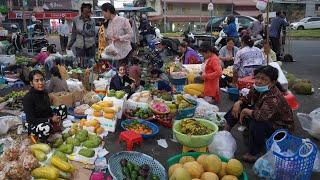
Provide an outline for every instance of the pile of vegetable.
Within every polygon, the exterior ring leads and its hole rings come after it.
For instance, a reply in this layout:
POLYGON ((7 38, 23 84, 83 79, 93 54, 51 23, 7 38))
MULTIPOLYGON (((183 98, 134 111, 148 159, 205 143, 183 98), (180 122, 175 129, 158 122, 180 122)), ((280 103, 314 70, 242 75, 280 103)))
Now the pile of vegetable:
POLYGON ((14 91, 12 92, 4 97, 3 96, 0 100, 0 102, 2 102, 6 101, 11 100, 6 106, 8 109, 13 110, 19 110, 23 108, 23 98, 27 92, 28 91, 14 91))
POLYGON ((25 57, 27 56, 16 56, 16 65, 28 65, 29 62, 31 62, 31 58, 25 57))
POLYGON ((209 134, 213 132, 213 130, 208 127, 204 124, 194 119, 183 119, 185 120, 181 120, 180 127, 180 132, 184 134, 191 135, 205 135, 209 134))
POLYGON ((166 91, 154 90, 151 92, 152 96, 155 96, 162 99, 166 101, 172 101, 172 99, 173 99, 171 94, 168 92, 166 91))
POLYGON ((126 180, 148 180, 159 180, 160 178, 156 175, 151 174, 151 170, 149 165, 145 164, 138 166, 138 165, 131 162, 126 159, 121 159, 120 162, 122 169, 123 176, 124 176, 126 180))
POLYGON ((148 103, 152 100, 151 95, 152 94, 148 91, 144 91, 142 92, 138 92, 133 94, 130 98, 131 99, 133 100, 131 101, 137 102, 148 103))
POLYGON ((213 154, 202 154, 196 159, 191 156, 184 156, 180 158, 179 162, 170 166, 168 172, 170 179, 179 180, 190 180, 194 179, 209 180, 237 180, 241 176, 244 171, 244 167, 240 161, 236 159, 231 159, 227 162, 222 162, 219 157, 213 154))
POLYGON ((176 113, 178 110, 182 110, 194 107, 196 105, 194 104, 183 97, 183 95, 177 95, 175 101, 171 103, 167 103, 168 107, 170 108, 170 112, 172 113, 176 113))
POLYGON ((165 63, 164 67, 163 67, 164 69, 164 73, 165 71, 168 75, 169 74, 173 72, 182 72, 184 69, 182 64, 181 63, 171 62, 167 62, 169 63, 165 63))
POLYGON ((131 118, 135 118, 148 119, 153 117, 153 114, 150 109, 146 108, 145 109, 143 108, 139 108, 135 109, 130 109, 126 110, 127 117, 128 115, 131 118))
POLYGON ((153 102, 150 107, 153 112, 157 114, 166 114, 170 113, 170 110, 166 104, 162 102, 153 102))
POLYGON ((313 91, 312 85, 310 80, 299 79, 294 76, 293 74, 288 73, 287 72, 286 77, 288 81, 288 87, 292 89, 295 93, 303 95, 310 95, 314 92, 313 91))
POLYGON ((108 97, 116 97, 118 99, 122 99, 125 95, 126 93, 124 91, 120 91, 110 90, 108 93, 108 97))
POLYGON ((130 130, 140 134, 150 135, 152 134, 152 130, 147 126, 144 124, 143 124, 136 120, 133 120, 131 123, 124 126, 127 130, 130 130))

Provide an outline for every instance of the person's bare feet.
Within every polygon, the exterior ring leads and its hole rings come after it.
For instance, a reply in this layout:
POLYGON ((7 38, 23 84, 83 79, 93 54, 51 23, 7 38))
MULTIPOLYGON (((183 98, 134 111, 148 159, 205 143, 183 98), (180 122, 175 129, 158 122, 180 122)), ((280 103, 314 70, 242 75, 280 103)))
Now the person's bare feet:
POLYGON ((254 163, 258 158, 257 157, 252 155, 248 153, 247 152, 244 156, 243 154, 242 160, 243 158, 243 161, 250 163, 254 163))

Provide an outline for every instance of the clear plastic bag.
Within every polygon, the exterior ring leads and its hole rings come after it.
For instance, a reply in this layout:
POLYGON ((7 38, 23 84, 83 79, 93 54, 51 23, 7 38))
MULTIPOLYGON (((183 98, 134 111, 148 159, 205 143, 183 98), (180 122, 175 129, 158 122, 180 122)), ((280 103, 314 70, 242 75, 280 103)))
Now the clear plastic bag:
POLYGON ((276 179, 275 168, 275 161, 274 157, 272 153, 272 151, 268 151, 268 152, 258 159, 255 163, 253 167, 253 170, 256 175, 261 179, 268 179, 272 180, 276 179))
POLYGON ((7 133, 11 128, 20 124, 22 124, 21 118, 20 120, 18 116, 4 116, 0 117, 0 135, 2 135, 7 134, 7 133))
POLYGON ((297 113, 298 118, 301 125, 303 129, 307 131, 310 135, 320 140, 320 108, 317 108, 309 114, 299 113, 297 113))
POLYGON ((114 57, 116 57, 118 53, 118 51, 114 45, 113 41, 112 43, 109 44, 104 50, 101 56, 102 56, 103 59, 114 59, 114 57))
POLYGON ((237 147, 235 139, 233 137, 230 132, 226 131, 219 131, 219 132, 215 134, 212 142, 208 147, 210 153, 213 153, 226 158, 230 159, 234 157, 234 152, 236 151, 237 147))

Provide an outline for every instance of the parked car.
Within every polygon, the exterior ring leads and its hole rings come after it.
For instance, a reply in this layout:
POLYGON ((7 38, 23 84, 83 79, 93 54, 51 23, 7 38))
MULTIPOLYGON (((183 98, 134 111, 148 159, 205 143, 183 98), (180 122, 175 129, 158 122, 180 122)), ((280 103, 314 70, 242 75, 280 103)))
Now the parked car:
MULTIPOLYGON (((212 31, 215 32, 220 32, 222 28, 221 26, 222 26, 223 21, 225 21, 227 17, 228 16, 222 16, 218 17, 214 17, 211 19, 209 21, 206 26, 206 32, 210 32, 211 30, 211 24, 212 26, 212 31)), ((237 24, 238 22, 238 31, 240 32, 245 29, 246 29, 250 26, 252 22, 257 21, 258 20, 252 17, 248 16, 235 15, 236 21, 237 24)))
POLYGON ((290 26, 291 29, 301 30, 308 29, 315 29, 320 28, 320 17, 306 17, 308 18, 304 18, 297 22, 291 23, 290 26))

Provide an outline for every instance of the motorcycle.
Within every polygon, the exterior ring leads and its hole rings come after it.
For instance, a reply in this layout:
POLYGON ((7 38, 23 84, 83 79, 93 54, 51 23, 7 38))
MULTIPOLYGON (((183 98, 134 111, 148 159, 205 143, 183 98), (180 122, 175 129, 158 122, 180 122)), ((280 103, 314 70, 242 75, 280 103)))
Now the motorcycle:
POLYGON ((29 38, 28 41, 27 46, 28 50, 30 50, 34 52, 39 53, 43 47, 45 47, 49 46, 49 43, 45 36, 46 35, 42 32, 37 32, 38 31, 34 32, 34 33, 33 37, 29 38))
POLYGON ((6 54, 11 55, 21 52, 22 52, 23 48, 26 48, 27 40, 27 35, 23 33, 19 32, 14 32, 11 37, 10 44, 7 49, 6 52, 6 54))

